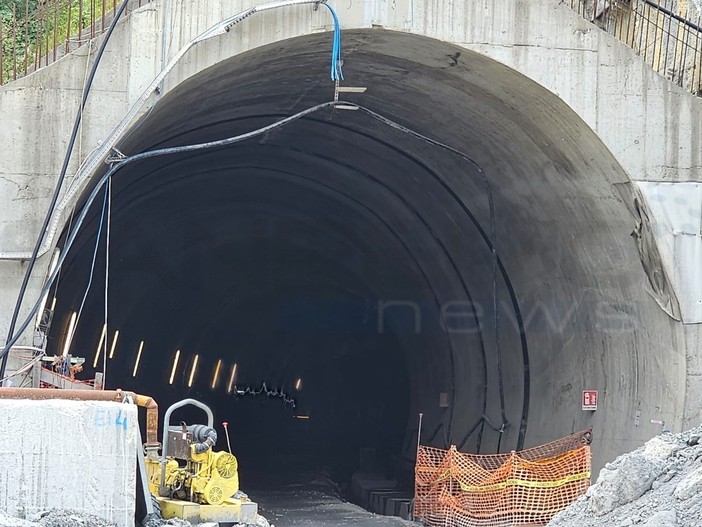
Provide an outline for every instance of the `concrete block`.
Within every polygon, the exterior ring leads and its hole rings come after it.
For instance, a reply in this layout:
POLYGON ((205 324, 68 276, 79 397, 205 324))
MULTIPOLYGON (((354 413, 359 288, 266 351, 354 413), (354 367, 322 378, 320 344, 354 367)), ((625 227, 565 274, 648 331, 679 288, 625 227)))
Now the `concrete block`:
POLYGON ((110 402, 47 400, 0 400, 0 422, 6 424, 0 430, 0 508, 13 516, 29 515, 53 508, 68 509, 100 516, 120 527, 134 527, 136 475, 136 454, 140 441, 137 430, 137 410, 135 406, 110 402))
POLYGON ((380 514, 385 514, 387 501, 392 498, 404 497, 406 496, 406 492, 393 489, 394 490, 375 491, 371 492, 371 501, 370 505, 371 511, 380 514))
POLYGON ((399 506, 402 502, 410 500, 408 498, 394 497, 386 500, 384 514, 388 516, 399 516, 399 506))

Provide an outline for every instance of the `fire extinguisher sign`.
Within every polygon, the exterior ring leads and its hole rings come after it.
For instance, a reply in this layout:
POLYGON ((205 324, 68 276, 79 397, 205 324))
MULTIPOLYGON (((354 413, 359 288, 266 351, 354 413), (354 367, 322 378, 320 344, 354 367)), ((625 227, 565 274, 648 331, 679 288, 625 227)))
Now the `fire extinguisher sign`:
POLYGON ((582 395, 582 411, 593 411, 597 410, 598 402, 598 390, 583 390, 582 395))

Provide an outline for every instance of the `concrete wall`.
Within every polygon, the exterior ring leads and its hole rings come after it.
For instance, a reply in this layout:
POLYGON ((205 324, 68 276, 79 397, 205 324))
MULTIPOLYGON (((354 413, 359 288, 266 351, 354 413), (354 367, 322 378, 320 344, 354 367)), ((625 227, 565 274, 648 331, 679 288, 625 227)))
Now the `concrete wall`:
POLYGON ((116 403, 91 401, 25 400, 0 399, 0 419, 9 426, 2 426, 0 436, 0 509, 14 516, 30 516, 54 508, 58 508, 90 513, 104 518, 120 527, 134 526, 134 516, 136 477, 136 456, 139 445, 136 406, 116 403))
MULTIPOLYGON (((345 29, 379 27, 435 38, 486 55, 533 79, 567 103, 597 134, 632 180, 678 182, 702 180, 701 135, 702 102, 651 71, 632 51, 554 0, 458 2, 409 0, 394 2, 370 1, 355 3, 332 2, 345 29)), ((51 66, 0 89, 0 112, 15 125, 1 127, 1 143, 16 146, 0 156, 0 183, 4 185, 0 210, 0 252, 30 250, 62 157, 90 56, 86 47, 51 66)), ((161 4, 156 1, 136 11, 117 29, 103 62, 85 115, 80 150, 71 164, 72 170, 111 130, 160 69, 162 14, 161 4)), ((289 38, 332 29, 331 18, 325 8, 315 12, 311 6, 296 6, 252 16, 225 35, 208 41, 191 50, 167 78, 162 94, 174 89, 184 80, 229 57, 260 46, 289 38)), ((207 27, 249 5, 239 1, 231 5, 212 1, 174 5, 167 39, 169 56, 207 27)), ((21 263, 2 261, 0 265, 0 333, 4 332, 22 271, 21 263)), ((699 373, 692 360, 700 352, 698 331, 688 330, 688 394, 698 393, 699 373)), ((682 273, 666 269, 675 291, 692 291, 700 297, 700 284, 692 281, 694 267, 682 273)), ((682 311, 683 321, 693 324, 701 322, 692 314, 682 311)), ((688 397, 688 409, 693 407, 698 396, 688 397)), ((38 281, 27 296, 34 299, 38 281)), ((152 106, 158 97, 153 97, 146 106, 152 106)))

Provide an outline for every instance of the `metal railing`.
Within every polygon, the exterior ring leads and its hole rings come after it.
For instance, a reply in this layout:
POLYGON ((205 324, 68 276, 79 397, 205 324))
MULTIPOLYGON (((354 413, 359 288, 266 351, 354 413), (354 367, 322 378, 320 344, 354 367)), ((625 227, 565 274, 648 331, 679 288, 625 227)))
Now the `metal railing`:
MULTIPOLYGON (((107 30, 118 5, 118 0, 11 0, 0 3, 0 85, 4 84, 21 77, 55 61, 107 30)), ((128 8, 133 9, 140 6, 149 0, 133 0, 128 8)))
POLYGON ((649 65, 657 72, 679 86, 698 96, 702 96, 702 19, 700 11, 692 0, 564 0, 568 5, 586 18, 630 47, 649 65))
MULTIPOLYGON (((693 0, 560 0, 585 17, 632 48, 654 70, 695 95, 702 96, 702 17, 693 0)), ((53 62, 106 30, 117 8, 117 0, 10 0, 0 3, 0 85, 21 77, 53 62)), ((132 0, 130 9, 136 8, 150 0, 132 0)))

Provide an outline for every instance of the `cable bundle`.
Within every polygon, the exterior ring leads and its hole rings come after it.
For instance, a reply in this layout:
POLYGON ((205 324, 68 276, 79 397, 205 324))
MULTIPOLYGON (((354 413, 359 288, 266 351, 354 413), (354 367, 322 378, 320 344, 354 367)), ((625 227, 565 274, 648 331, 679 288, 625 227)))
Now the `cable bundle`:
POLYGON ((323 4, 329 9, 334 21, 334 34, 332 51, 330 76, 333 81, 343 80, 341 50, 341 33, 339 21, 337 15, 332 7, 327 3, 323 4))

